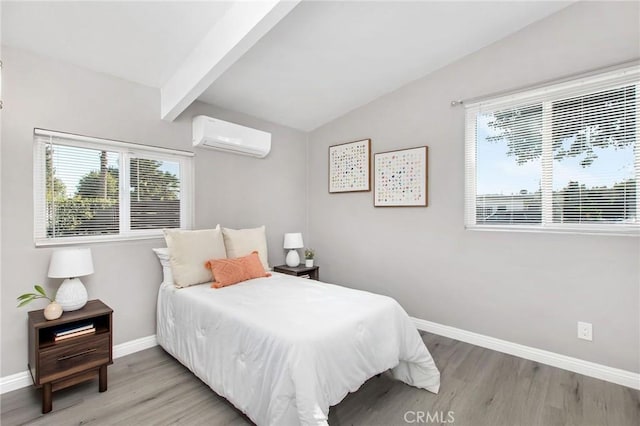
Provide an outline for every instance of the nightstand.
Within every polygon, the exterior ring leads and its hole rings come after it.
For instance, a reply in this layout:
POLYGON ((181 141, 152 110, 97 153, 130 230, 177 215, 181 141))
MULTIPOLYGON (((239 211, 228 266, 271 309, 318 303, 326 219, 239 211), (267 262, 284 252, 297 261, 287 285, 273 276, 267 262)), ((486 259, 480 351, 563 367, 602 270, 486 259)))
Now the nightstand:
POLYGON ((46 413, 52 411, 52 392, 92 379, 98 374, 99 380, 99 392, 107 391, 107 366, 112 364, 112 309, 99 300, 91 300, 80 310, 65 313, 58 319, 49 321, 44 318, 43 310, 32 311, 28 312, 29 322, 29 369, 34 385, 43 388, 42 401, 42 412, 46 413), (56 341, 56 333, 77 329, 83 327, 95 327, 95 333, 80 335, 56 341))
POLYGON ((319 280, 319 266, 307 267, 302 264, 296 267, 291 267, 286 265, 282 265, 276 266, 272 269, 276 272, 282 273, 295 276, 301 277, 305 277, 309 278, 313 280, 319 280))

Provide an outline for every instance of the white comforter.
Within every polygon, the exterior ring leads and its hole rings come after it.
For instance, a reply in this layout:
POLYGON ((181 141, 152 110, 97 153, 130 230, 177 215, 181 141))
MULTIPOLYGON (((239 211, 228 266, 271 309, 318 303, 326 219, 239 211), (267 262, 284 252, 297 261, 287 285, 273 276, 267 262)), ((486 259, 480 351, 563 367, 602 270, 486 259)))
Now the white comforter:
POLYGON ((408 384, 438 393, 440 376, 432 358, 407 314, 393 298, 275 273, 273 277, 256 279, 221 289, 212 289, 207 284, 177 290, 171 285, 162 285, 158 300, 157 338, 161 345, 215 391, 229 400, 258 425, 327 425, 329 407, 338 403, 350 392, 355 391, 370 377, 390 369, 394 377, 408 384))

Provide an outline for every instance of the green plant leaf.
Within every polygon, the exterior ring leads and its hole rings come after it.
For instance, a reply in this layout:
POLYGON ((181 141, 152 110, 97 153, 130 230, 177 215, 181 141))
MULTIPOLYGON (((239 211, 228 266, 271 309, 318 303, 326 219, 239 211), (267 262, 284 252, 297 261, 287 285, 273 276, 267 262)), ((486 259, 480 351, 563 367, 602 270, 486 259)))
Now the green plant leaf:
POLYGON ((39 293, 43 296, 47 297, 47 296, 43 288, 39 285, 35 285, 34 287, 38 293, 39 293))
POLYGON ((18 297, 17 300, 21 300, 29 298, 31 298, 35 295, 32 293, 25 293, 27 294, 23 294, 18 297))
POLYGON ((29 303, 34 300, 34 298, 24 299, 20 304, 19 302, 18 308, 19 308, 29 303))

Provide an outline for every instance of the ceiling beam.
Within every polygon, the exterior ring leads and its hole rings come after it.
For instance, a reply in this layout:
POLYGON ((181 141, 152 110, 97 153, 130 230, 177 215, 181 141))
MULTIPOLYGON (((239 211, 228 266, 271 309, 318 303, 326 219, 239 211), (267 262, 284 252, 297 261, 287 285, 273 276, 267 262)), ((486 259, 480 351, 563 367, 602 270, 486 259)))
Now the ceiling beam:
POLYGON ((161 116, 163 120, 172 121, 177 117, 192 103, 219 77, 241 57, 259 40, 265 35, 301 1, 299 0, 272 0, 270 1, 251 2, 239 1, 234 4, 207 34, 190 54, 182 65, 161 89, 161 116))

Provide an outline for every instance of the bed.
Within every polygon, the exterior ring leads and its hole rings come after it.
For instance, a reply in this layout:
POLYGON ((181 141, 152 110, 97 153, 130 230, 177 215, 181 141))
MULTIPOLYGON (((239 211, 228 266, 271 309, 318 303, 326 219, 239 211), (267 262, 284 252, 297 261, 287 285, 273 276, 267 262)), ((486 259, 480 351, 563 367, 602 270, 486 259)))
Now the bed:
POLYGON ((162 284, 159 291, 157 316, 157 338, 160 345, 220 395, 226 398, 258 425, 327 425, 329 407, 337 404, 350 392, 356 391, 366 380, 389 369, 394 378, 437 394, 440 382, 440 375, 432 358, 407 314, 394 299, 366 292, 277 273, 270 277, 255 279, 220 289, 213 289, 207 284, 178 289, 167 283, 162 284))

